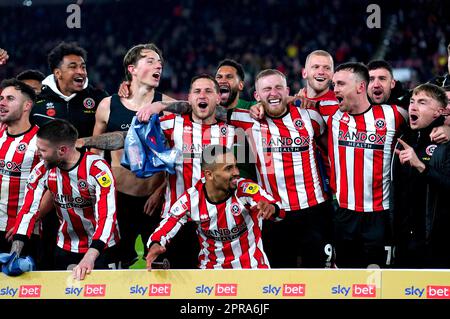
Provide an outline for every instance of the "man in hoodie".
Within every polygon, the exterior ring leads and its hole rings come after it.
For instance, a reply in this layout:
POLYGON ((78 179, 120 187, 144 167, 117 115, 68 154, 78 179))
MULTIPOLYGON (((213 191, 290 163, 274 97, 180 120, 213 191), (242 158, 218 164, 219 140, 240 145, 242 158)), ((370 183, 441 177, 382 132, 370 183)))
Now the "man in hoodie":
POLYGON ((448 195, 450 191, 450 143, 437 144, 430 139, 430 133, 433 128, 441 125, 444 121, 443 115, 448 103, 448 99, 444 90, 436 85, 427 83, 420 85, 414 89, 409 106, 409 120, 411 130, 407 131, 398 141, 392 167, 392 193, 394 232, 396 244, 396 255, 395 264, 401 268, 450 268, 450 256, 447 249, 450 244, 448 233, 450 226, 450 217, 448 205, 448 195))
MULTIPOLYGON (((88 83, 86 64, 86 51, 74 43, 62 42, 52 49, 48 55, 48 63, 52 74, 48 75, 42 82, 43 86, 41 91, 31 111, 30 119, 32 123, 40 126, 56 118, 68 120, 78 130, 80 138, 92 135, 93 130, 95 123, 95 115, 97 107, 102 99, 108 95, 105 91, 95 88, 88 83)), ((55 239, 57 232, 57 228, 59 223, 55 213, 53 211, 43 218, 42 249, 42 268, 51 270, 53 267, 53 253, 55 246, 55 239)))
POLYGON ((48 63, 52 74, 46 77, 42 82, 43 86, 41 94, 38 96, 37 101, 32 109, 31 118, 34 123, 40 126, 52 119, 56 118, 65 119, 71 122, 79 132, 80 137, 91 136, 95 122, 95 113, 98 105, 102 99, 108 95, 105 91, 95 88, 88 83, 86 64, 86 51, 74 43, 70 43, 62 42, 50 51, 48 58, 48 63))

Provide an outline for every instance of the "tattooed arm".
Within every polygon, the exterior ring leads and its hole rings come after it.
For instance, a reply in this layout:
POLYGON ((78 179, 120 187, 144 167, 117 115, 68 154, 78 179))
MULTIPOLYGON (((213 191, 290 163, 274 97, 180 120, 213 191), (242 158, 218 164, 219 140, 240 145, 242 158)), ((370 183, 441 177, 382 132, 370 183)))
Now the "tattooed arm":
POLYGON ((81 138, 77 139, 76 146, 79 147, 84 147, 91 148, 91 147, 102 150, 117 150, 123 148, 126 135, 127 135, 127 131, 114 131, 116 132, 104 133, 99 135, 81 138))
POLYGON ((191 111, 192 108, 188 101, 160 101, 145 105, 136 114, 139 121, 144 122, 148 122, 152 114, 158 114, 163 111, 165 112, 169 112, 177 114, 185 114, 191 111))

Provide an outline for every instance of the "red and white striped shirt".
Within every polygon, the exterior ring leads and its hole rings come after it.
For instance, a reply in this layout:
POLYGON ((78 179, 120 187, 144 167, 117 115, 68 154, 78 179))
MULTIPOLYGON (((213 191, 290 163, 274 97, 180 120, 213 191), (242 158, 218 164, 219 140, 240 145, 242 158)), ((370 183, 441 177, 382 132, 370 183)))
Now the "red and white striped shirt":
MULTIPOLYGON (((337 110, 339 108, 338 101, 333 90, 330 90, 326 93, 320 96, 312 98, 309 98, 306 93, 307 89, 304 89, 304 93, 305 97, 309 99, 314 101, 318 101, 318 110, 322 117, 325 123, 327 123, 329 117, 333 115, 337 110)), ((331 172, 330 164, 328 156, 328 151, 319 147, 321 159, 324 166, 324 170, 326 175, 325 177, 327 185, 329 185, 329 183, 331 172)))
MULTIPOLYGON (((32 169, 39 161, 36 144, 38 127, 34 125, 26 132, 19 135, 9 135, 6 128, 0 131, 0 231, 7 231, 14 227, 15 221, 20 208, 23 204, 26 183, 32 169)), ((34 233, 38 233, 39 228, 37 226, 34 233)))
POLYGON ((208 199, 205 189, 205 181, 203 177, 179 198, 171 208, 169 214, 161 222, 159 226, 149 238, 148 247, 153 242, 159 242, 162 246, 166 246, 184 224, 189 220, 196 222, 197 226, 197 233, 200 244, 199 261, 199 268, 205 269, 222 268, 270 268, 269 263, 263 248, 261 237, 262 219, 257 217, 258 211, 254 208, 260 200, 265 200, 270 203, 277 203, 274 199, 258 185, 250 180, 240 179, 236 190, 229 198, 219 203, 213 203, 208 199))
POLYGON ((325 122, 327 122, 329 116, 331 116, 335 113, 338 108, 338 101, 333 90, 329 90, 328 92, 323 95, 316 97, 312 98, 307 96, 306 91, 308 90, 304 89, 304 96, 308 99, 314 101, 319 101, 318 110, 319 112, 322 116, 325 122))
POLYGON ((101 252, 105 246, 110 247, 118 243, 119 237, 116 215, 115 181, 107 162, 100 157, 90 152, 84 152, 76 166, 69 170, 64 170, 57 168, 46 169, 43 160, 36 166, 30 175, 26 189, 24 204, 18 216, 14 231, 14 235, 24 235, 29 236, 39 211, 39 206, 43 193, 47 189, 52 193, 60 224, 57 240, 57 245, 64 250, 76 253, 84 253, 91 247, 96 248, 101 252))
POLYGON ((165 201, 163 208, 162 217, 165 217, 176 200, 188 189, 197 183, 202 176, 201 165, 201 157, 204 146, 214 144, 223 145, 232 148, 235 141, 235 128, 232 126, 220 121, 215 124, 210 125, 197 123, 193 122, 190 114, 178 115, 170 114, 160 118, 161 127, 168 141, 171 148, 175 147, 180 150, 183 155, 183 162, 175 165, 175 174, 169 176, 169 183, 166 188, 165 201))
POLYGON ((234 110, 231 116, 231 123, 237 127, 243 128, 249 137, 251 147, 256 159, 257 175, 259 183, 281 203, 281 208, 287 211, 304 209, 324 202, 327 198, 320 175, 316 158, 316 144, 314 138, 321 135, 325 129, 325 124, 319 113, 312 109, 306 110, 289 105, 287 114, 279 118, 266 117, 260 121, 253 120, 247 110, 234 110))
POLYGON ((390 172, 392 153, 401 126, 405 123, 407 116, 407 111, 394 105, 373 105, 366 112, 356 115, 351 115, 346 112, 337 111, 328 121, 328 149, 331 165, 331 185, 337 197, 340 207, 355 211, 364 212, 380 211, 389 209, 390 177, 390 172))

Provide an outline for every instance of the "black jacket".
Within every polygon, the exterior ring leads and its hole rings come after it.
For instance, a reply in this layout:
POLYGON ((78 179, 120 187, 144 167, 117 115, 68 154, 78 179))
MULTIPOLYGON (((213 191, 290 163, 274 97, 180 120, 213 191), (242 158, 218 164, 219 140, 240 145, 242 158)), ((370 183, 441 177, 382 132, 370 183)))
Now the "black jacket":
POLYGON ((31 116, 31 121, 39 126, 41 126, 53 118, 58 118, 67 120, 75 126, 79 133, 79 137, 92 136, 93 130, 95 123, 95 112, 101 100, 107 96, 106 92, 89 85, 84 89, 77 93, 75 97, 67 101, 62 98, 48 86, 43 86, 41 94, 38 97, 32 109, 31 116))
MULTIPOLYGON (((419 159, 426 165, 426 169, 421 173, 416 169, 407 164, 402 165, 399 160, 398 155, 394 154, 392 163, 391 208, 394 235, 394 239, 399 245, 414 242, 419 246, 424 248, 426 265, 437 268, 450 267, 450 255, 449 251, 450 243, 450 143, 438 144, 431 142, 429 135, 433 127, 441 126, 444 118, 441 117, 425 129, 415 131, 409 130, 401 138, 414 149, 419 159)), ((397 144, 396 148, 402 149, 401 145, 397 144)))

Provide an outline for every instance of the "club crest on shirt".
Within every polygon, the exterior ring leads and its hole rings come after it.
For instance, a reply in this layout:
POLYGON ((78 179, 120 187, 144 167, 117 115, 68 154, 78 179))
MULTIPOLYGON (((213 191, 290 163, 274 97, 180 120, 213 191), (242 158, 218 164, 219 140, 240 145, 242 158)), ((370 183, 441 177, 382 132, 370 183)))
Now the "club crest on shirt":
POLYGON ((243 187, 243 191, 244 193, 253 195, 257 193, 259 190, 259 186, 257 184, 253 183, 244 183, 242 187, 243 187))
POLYGON ((375 120, 375 127, 378 129, 385 129, 386 127, 386 123, 384 119, 380 118, 375 120))
POLYGON ((433 145, 429 145, 426 149, 426 153, 428 156, 432 156, 437 146, 438 145, 431 144, 433 145))
POLYGON ((221 134, 224 136, 226 136, 226 135, 228 131, 228 130, 226 126, 222 126, 220 129, 221 134))
POLYGON ((92 98, 88 97, 89 98, 84 99, 83 104, 83 106, 87 109, 91 109, 95 107, 95 102, 92 98))
POLYGON ((101 187, 109 187, 111 184, 111 179, 107 172, 105 171, 103 171, 101 172, 95 176, 95 177, 97 181, 101 187))
POLYGON ((22 142, 18 144, 16 148, 16 152, 20 154, 26 153, 25 152, 26 150, 28 145, 27 144, 27 143, 22 142))
POLYGON ((237 203, 233 203, 230 207, 230 210, 233 216, 239 216, 241 214, 241 210, 238 204, 237 203))
POLYGON ((85 190, 89 187, 87 187, 87 182, 84 180, 79 180, 78 182, 78 186, 81 190, 85 190))
POLYGON ((301 130, 304 126, 304 122, 299 118, 295 119, 294 118, 293 122, 295 126, 298 130, 301 130))

